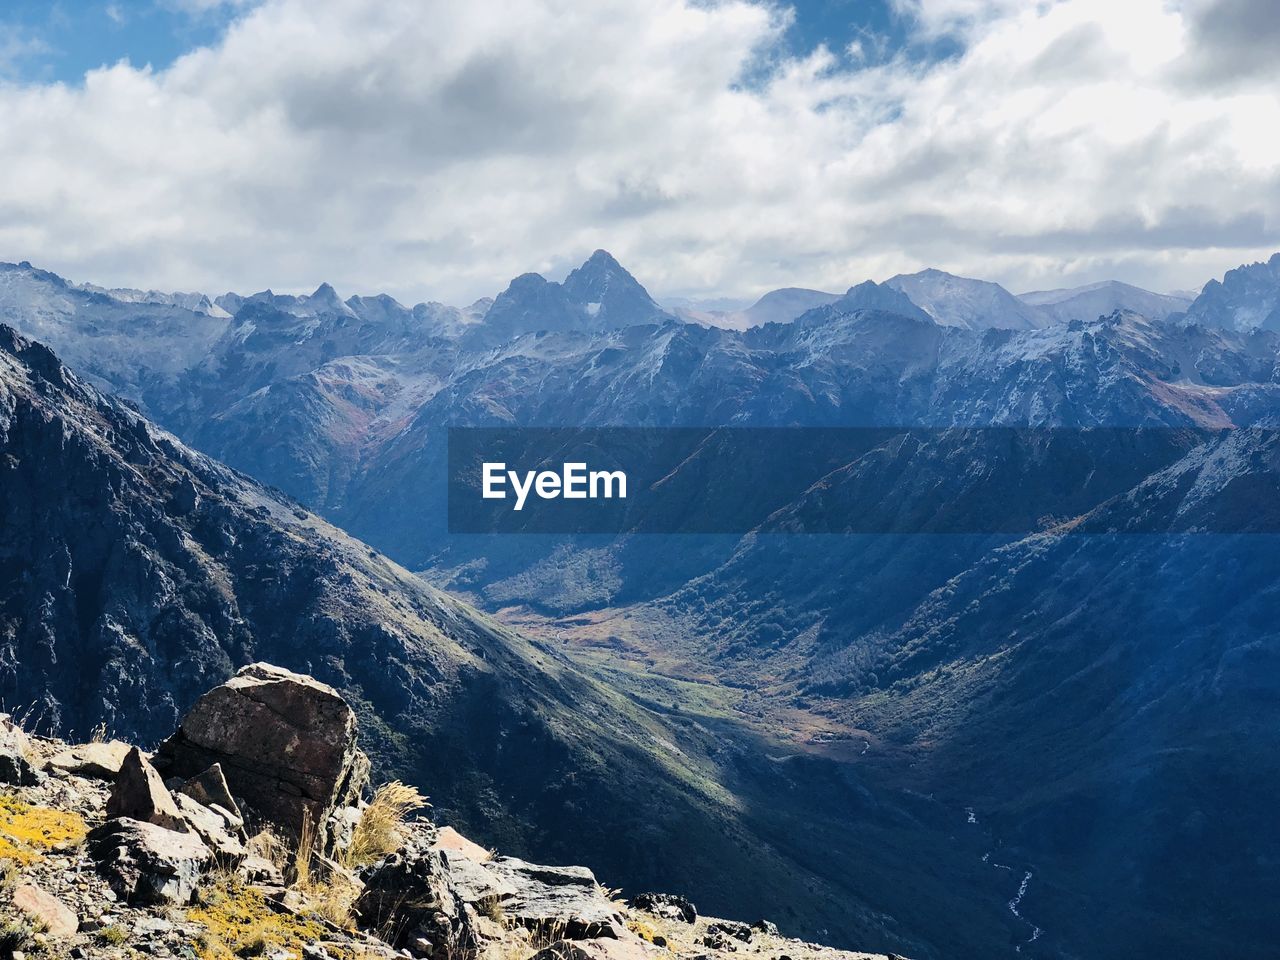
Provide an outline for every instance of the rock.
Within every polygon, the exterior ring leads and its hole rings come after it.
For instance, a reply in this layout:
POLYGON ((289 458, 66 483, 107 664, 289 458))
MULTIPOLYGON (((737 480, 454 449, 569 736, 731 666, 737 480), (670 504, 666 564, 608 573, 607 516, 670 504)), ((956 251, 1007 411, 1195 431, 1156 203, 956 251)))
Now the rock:
POLYGON ((107 817, 126 817, 181 832, 188 829, 187 823, 159 774, 136 746, 126 754, 106 804, 107 817))
POLYGON ((536 865, 512 857, 498 857, 485 865, 488 871, 515 888, 516 894, 503 902, 504 914, 511 920, 530 929, 541 931, 555 929, 565 939, 573 940, 623 936, 625 929, 622 918, 613 904, 602 895, 594 876, 588 868, 579 866, 559 867, 536 865))
POLYGON ((200 774, 187 780, 178 788, 178 792, 185 794, 206 807, 216 807, 228 812, 243 823, 243 815, 229 789, 220 763, 215 763, 200 774))
POLYGON ((347 848, 353 840, 356 827, 365 808, 363 804, 359 806, 340 806, 331 815, 329 819, 329 834, 332 850, 341 850, 347 848))
POLYGON ((443 960, 470 953, 476 947, 476 937, 468 915, 447 871, 442 854, 421 843, 410 841, 401 849, 362 871, 359 877, 365 887, 354 906, 364 928, 393 931, 388 942, 395 948, 408 948, 417 955, 443 960), (427 943, 429 948, 414 945, 420 941, 427 943))
POLYGON ((446 851, 452 861, 459 857, 463 857, 476 863, 484 863, 492 859, 492 855, 489 851, 465 837, 453 828, 448 826, 439 828, 433 847, 434 849, 446 851))
POLYGON ((754 922, 751 926, 753 930, 771 936, 779 936, 779 929, 773 922, 761 919, 754 922))
POLYGON ((129 744, 116 740, 75 745, 61 751, 50 758, 47 765, 50 769, 63 773, 98 779, 113 780, 118 776, 124 759, 132 748, 129 744))
POLYGON ((707 925, 707 932, 711 934, 724 934, 743 942, 748 942, 752 939, 753 933, 752 927, 744 923, 728 920, 717 920, 707 925))
POLYGON ((89 852, 114 893, 130 903, 156 903, 171 902, 182 904, 191 902, 202 873, 213 864, 213 854, 197 834, 176 832, 150 823, 127 818, 110 820, 91 831, 87 839, 89 852))
POLYGON ((487 869, 485 865, 463 856, 446 851, 440 851, 459 897, 466 903, 475 906, 483 911, 516 895, 519 891, 511 882, 487 869))
POLYGON ((684 897, 666 893, 643 893, 629 899, 629 905, 635 908, 644 910, 656 916, 689 924, 695 923, 697 916, 697 910, 693 903, 684 897))
POLYGON ((18 786, 33 786, 39 783, 40 775, 28 759, 30 748, 30 742, 24 731, 5 714, 0 714, 0 783, 18 786))
POLYGON ((267 664, 258 663, 242 668, 232 679, 202 696, 183 719, 177 731, 157 750, 157 763, 170 775, 197 778, 217 762, 231 794, 239 798, 258 816, 295 838, 307 816, 315 824, 323 849, 330 849, 329 818, 336 808, 355 803, 368 780, 369 762, 355 742, 356 720, 352 710, 334 689, 313 679, 267 664))
POLYGON ((270 861, 262 857, 254 855, 249 855, 242 860, 237 869, 239 876, 247 883, 255 885, 266 885, 282 887, 284 883, 284 879, 282 871, 270 861))
POLYGON ((216 804, 209 804, 208 808, 219 816, 223 821, 227 829, 241 839, 245 839, 244 822, 242 816, 236 814, 216 804))
POLYGON ((186 794, 178 794, 174 798, 185 822, 189 824, 224 865, 235 866, 247 855, 247 851, 237 835, 230 832, 226 820, 216 811, 200 804, 186 794))
POLYGON ((581 940, 558 940, 534 954, 531 960, 650 960, 654 957, 662 955, 664 951, 656 949, 638 940, 622 940, 610 938, 596 938, 581 940))
POLYGON ((15 888, 12 895, 13 907, 29 917, 37 927, 44 931, 50 937, 60 939, 73 936, 79 928, 79 920, 75 913, 60 900, 36 886, 29 884, 22 884, 15 888))

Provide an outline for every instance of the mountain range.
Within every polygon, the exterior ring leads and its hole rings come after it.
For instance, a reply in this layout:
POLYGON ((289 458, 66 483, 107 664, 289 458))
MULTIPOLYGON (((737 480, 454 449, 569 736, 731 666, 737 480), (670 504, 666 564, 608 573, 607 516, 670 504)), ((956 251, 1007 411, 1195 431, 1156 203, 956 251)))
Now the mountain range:
POLYGON ((7 697, 33 688, 58 723, 152 723, 129 713, 123 678, 146 677, 157 730, 205 679, 251 654, 310 671, 356 695, 387 738, 383 761, 438 778, 468 827, 576 861, 595 847, 612 877, 649 879, 683 850, 702 858, 683 882, 717 884, 721 913, 763 896, 784 904, 801 931, 920 956, 1149 957, 1265 953, 1279 932, 1266 907, 1280 891, 1267 800, 1277 789, 1275 521, 1267 509, 1277 465, 1272 433, 1280 413, 1280 257, 1231 272, 1190 302, 1114 283, 1016 297, 996 285, 929 270, 835 293, 780 290, 732 317, 665 311, 609 254, 599 251, 561 283, 526 274, 493 299, 462 308, 335 294, 183 297, 81 287, 25 264, 0 268, 0 318, 54 348, 76 375, 39 347, 8 333, 6 450, 25 478, 3 513, 11 565, 35 572, 11 580, 7 697), (848 502, 929 511, 984 484, 973 464, 994 461, 1023 491, 1003 508, 1035 530, 1031 535, 449 537, 444 521, 445 428, 460 425, 1028 427, 1045 430, 1043 444, 986 452, 949 444, 886 448, 842 467, 819 489, 778 501, 784 517, 848 502), (1089 475, 1062 516, 1040 517, 1041 496, 1085 455, 1076 438, 1099 428, 1143 429, 1114 469, 1089 475), (577 836, 571 811, 627 809, 630 827, 577 836), (535 733, 530 765, 483 752, 528 721, 535 733), (508 627, 426 586, 347 534, 485 609, 508 627), (444 737, 449 761, 427 756, 409 729, 444 737), (99 515, 142 519, 103 537, 89 520, 99 515), (262 570, 302 577, 256 598, 262 570), (287 660, 337 645, 325 667, 287 660), (195 636, 208 656, 185 661, 180 638, 195 636), (51 663, 89 665, 63 683, 51 663), (751 891, 743 878, 761 873, 778 881, 751 891), (361 661, 352 643, 390 652, 361 661), (49 549, 29 517, 57 532, 49 549))

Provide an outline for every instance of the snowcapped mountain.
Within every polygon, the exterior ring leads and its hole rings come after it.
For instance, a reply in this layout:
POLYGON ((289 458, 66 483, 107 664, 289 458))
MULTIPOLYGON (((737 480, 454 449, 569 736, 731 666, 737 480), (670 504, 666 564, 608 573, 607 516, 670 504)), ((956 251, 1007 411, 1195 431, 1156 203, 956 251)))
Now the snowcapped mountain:
POLYGON ((1116 281, 1105 281, 1080 287, 1027 293, 1018 297, 1023 303, 1036 308, 1056 322, 1090 321, 1118 310, 1132 311, 1154 320, 1163 320, 1172 314, 1186 310, 1192 300, 1180 296, 1159 294, 1116 281))
POLYGON ((207 356, 232 323, 223 310, 193 308, 146 295, 139 299, 128 292, 123 299, 102 291, 73 285, 56 275, 24 262, 17 264, 0 263, 0 319, 57 350, 78 371, 99 386, 137 402, 156 382, 174 379, 207 356))
POLYGON ((1042 328, 1052 321, 1033 307, 1023 302, 996 283, 960 277, 935 269, 927 269, 914 274, 897 276, 885 281, 885 285, 900 291, 922 308, 940 324, 971 329, 985 329, 989 328, 1023 330, 1042 328))
POLYGON ((1241 330, 1261 329, 1280 330, 1280 253, 1272 256, 1269 261, 1242 266, 1226 273, 1222 281, 1210 280, 1200 294, 1186 310, 1185 322, 1241 330))
POLYGON ((605 250, 597 250, 562 283, 547 280, 539 274, 529 273, 516 278, 494 301, 480 326, 469 332, 474 340, 495 345, 525 333, 544 331, 602 330, 630 325, 670 316, 651 298, 646 290, 605 250))

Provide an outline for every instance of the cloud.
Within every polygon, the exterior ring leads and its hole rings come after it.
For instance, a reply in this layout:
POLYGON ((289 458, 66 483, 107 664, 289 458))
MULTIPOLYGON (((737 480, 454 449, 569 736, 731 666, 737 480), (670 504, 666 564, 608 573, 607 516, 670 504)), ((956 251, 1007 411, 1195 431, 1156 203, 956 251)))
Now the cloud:
POLYGON ((48 46, 40 36, 22 24, 0 21, 0 81, 12 80, 18 76, 23 62, 48 52, 48 46))
POLYGON ((1182 9, 1189 36, 1190 53, 1180 65, 1182 77, 1190 84, 1238 84, 1261 80, 1271 82, 1273 95, 1280 95, 1280 89, 1275 85, 1280 78, 1280 11, 1273 0, 1185 0, 1182 9))
POLYGON ((525 269, 560 272, 598 246, 607 247, 658 293, 752 292, 792 283, 839 289, 859 280, 934 265, 1027 288, 1110 275, 1159 287, 1188 286, 1280 244, 1280 166, 1269 131, 1280 128, 1280 102, 1265 84, 1189 86, 1184 77, 1208 47, 1195 12, 1152 0, 1063 0, 1034 4, 979 0, 896 0, 921 40, 945 32, 959 39, 961 53, 932 63, 893 54, 853 62, 821 49, 799 58, 784 52, 788 9, 766 3, 653 0, 422 2, 418 0, 268 0, 238 13, 218 45, 193 51, 161 72, 120 64, 88 74, 83 85, 0 86, 0 258, 30 259, 79 279, 175 288, 306 288, 328 279, 342 290, 459 301, 491 292, 525 269))

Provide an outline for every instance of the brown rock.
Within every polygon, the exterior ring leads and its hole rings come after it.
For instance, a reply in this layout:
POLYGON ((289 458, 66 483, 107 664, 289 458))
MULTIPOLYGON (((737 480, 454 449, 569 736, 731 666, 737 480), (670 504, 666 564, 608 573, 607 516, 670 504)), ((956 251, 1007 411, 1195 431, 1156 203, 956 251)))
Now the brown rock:
POLYGON ((187 823, 157 771, 143 756, 138 748, 134 747, 125 756, 107 802, 106 811, 108 817, 126 817, 154 824, 171 830, 184 831, 188 829, 187 823))
POLYGON ((233 679, 203 695, 182 721, 177 731, 157 751, 157 763, 163 765, 168 775, 194 777, 219 763, 230 793, 241 799, 258 816, 295 838, 299 834, 305 817, 309 816, 327 849, 329 845, 329 817, 335 808, 355 802, 368 779, 369 760, 355 747, 356 716, 335 690, 313 679, 261 662, 241 669, 233 679))
POLYGON ((15 889, 12 896, 12 903, 15 908, 28 916, 49 936, 55 938, 65 938, 73 936, 79 928, 79 921, 75 913, 60 900, 36 886, 29 884, 22 884, 15 889))
POLYGON ((477 863, 484 863, 492 859, 492 855, 489 851, 462 835, 452 827, 444 826, 439 829, 431 848, 446 851, 451 860, 461 857, 477 863))
POLYGON ((284 880, 282 871, 270 861, 260 856, 249 855, 238 865, 237 874, 247 883, 257 885, 269 885, 283 888, 284 880))

